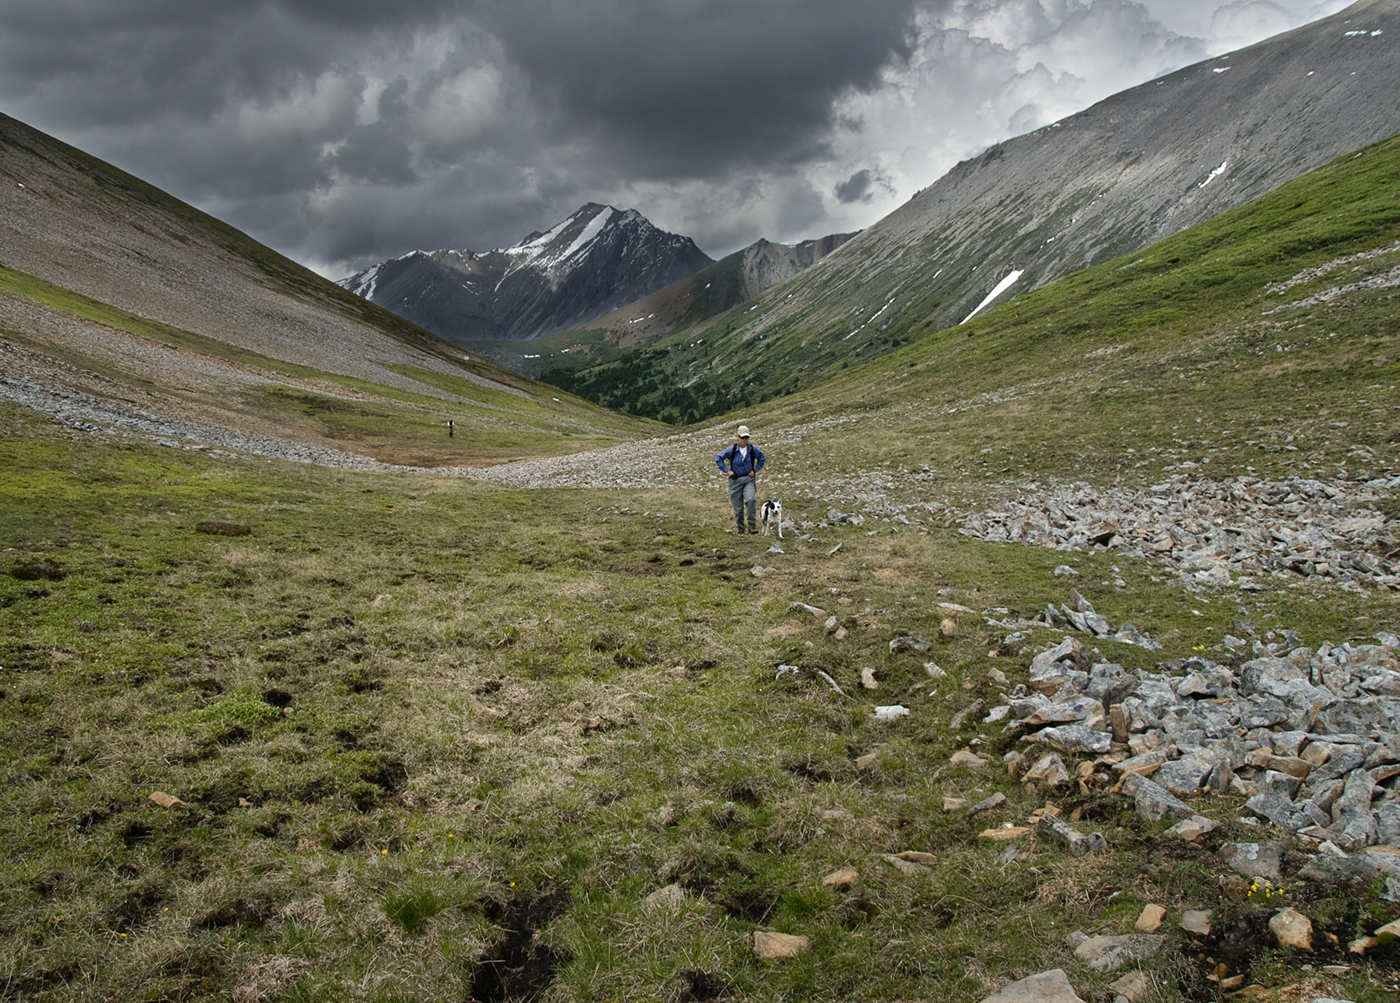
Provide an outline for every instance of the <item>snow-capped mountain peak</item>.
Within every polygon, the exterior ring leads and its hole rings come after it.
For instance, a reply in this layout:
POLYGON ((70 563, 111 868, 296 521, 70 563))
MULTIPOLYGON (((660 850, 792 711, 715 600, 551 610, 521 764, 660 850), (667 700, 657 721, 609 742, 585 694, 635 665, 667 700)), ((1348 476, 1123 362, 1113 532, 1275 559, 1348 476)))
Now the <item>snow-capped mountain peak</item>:
POLYGON ((515 245, 478 254, 469 250, 418 251, 376 265, 339 282, 342 286, 443 336, 460 340, 507 338, 528 339, 579 325, 648 294, 713 262, 688 238, 659 230, 638 211, 589 202, 549 229, 532 233, 515 245))

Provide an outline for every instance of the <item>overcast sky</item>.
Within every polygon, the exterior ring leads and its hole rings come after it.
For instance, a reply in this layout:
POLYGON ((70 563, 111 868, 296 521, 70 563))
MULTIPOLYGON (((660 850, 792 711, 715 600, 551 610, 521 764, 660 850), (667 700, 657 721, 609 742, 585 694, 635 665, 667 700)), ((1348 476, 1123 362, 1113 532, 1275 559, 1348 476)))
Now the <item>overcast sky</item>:
POLYGON ((986 145, 1059 119, 1125 87, 1340 10, 1343 0, 519 0, 0 0, 0 110, 133 172, 333 278, 412 249, 503 247, 556 222, 588 200, 639 210, 661 227, 689 235, 716 258, 762 237, 788 242, 867 226, 986 145))

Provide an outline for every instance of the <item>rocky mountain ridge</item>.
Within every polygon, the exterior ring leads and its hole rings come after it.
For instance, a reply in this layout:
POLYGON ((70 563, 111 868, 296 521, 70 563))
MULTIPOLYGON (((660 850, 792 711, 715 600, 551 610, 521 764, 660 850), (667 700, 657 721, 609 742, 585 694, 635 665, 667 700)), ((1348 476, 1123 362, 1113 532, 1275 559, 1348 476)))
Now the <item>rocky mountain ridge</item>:
POLYGON ((459 342, 481 340, 530 340, 575 327, 686 277, 714 262, 689 238, 658 229, 639 212, 589 203, 547 231, 533 233, 514 246, 479 253, 469 250, 418 251, 374 265, 337 283, 441 336, 459 342))
POLYGON ((811 268, 761 295, 752 308, 710 329, 702 346, 675 344, 678 381, 714 371, 718 358, 732 388, 781 371, 810 386, 846 362, 885 353, 912 335, 951 326, 1070 272, 1124 255, 1258 197, 1329 160, 1400 132, 1400 61, 1391 47, 1400 39, 1400 1, 1362 0, 1337 14, 1236 52, 1203 61, 1106 99, 1080 113, 1003 143, 960 165, 811 268))

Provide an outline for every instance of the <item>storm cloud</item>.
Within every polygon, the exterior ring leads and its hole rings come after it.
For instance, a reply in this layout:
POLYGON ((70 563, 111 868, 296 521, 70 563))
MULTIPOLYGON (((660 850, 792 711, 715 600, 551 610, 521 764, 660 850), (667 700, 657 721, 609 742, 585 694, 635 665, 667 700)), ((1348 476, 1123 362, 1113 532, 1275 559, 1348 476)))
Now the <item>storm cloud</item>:
POLYGON ((637 208, 663 227, 693 236, 710 254, 723 254, 762 236, 787 241, 866 226, 966 157, 992 143, 1067 115, 1123 87, 1335 11, 1341 0, 1141 0, 417 0, 229 0, 217 5, 171 0, 0 0, 0 109, 144 177, 331 276, 416 248, 502 246, 552 224, 587 200, 637 208))

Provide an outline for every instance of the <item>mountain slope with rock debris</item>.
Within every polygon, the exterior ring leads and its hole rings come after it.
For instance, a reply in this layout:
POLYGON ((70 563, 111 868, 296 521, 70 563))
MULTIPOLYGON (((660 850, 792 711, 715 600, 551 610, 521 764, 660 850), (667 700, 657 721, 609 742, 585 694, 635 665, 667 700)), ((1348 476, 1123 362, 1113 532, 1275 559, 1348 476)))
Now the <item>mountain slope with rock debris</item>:
POLYGON ((712 381, 731 399, 755 403, 815 384, 856 361, 879 357, 928 331, 954 326, 1079 269, 1126 254, 1237 207, 1344 153, 1400 132, 1400 57, 1400 1, 1361 0, 1346 10, 1258 44, 1190 66, 1106 99, 1087 110, 1002 143, 963 163, 816 265, 761 295, 750 307, 709 328, 702 344, 672 339, 664 367, 678 386, 699 379, 712 381))

